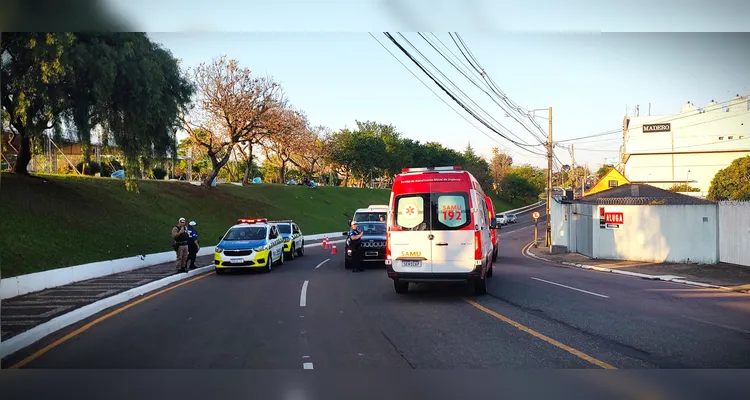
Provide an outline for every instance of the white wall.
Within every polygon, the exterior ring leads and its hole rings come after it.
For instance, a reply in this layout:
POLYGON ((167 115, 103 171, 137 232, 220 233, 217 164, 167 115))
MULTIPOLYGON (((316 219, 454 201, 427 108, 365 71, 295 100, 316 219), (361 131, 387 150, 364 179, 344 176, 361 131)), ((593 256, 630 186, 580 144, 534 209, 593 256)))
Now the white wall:
POLYGON ((720 261, 739 265, 750 266, 750 202, 721 202, 719 205, 719 249, 720 261))
MULTIPOLYGON (((707 105, 701 113, 696 106, 684 106, 681 113, 673 115, 635 117, 631 118, 624 144, 624 153, 661 153, 711 151, 713 154, 681 154, 671 155, 632 155, 625 166, 624 174, 631 181, 642 182, 665 181, 682 181, 689 180, 691 185, 707 191, 714 176, 719 170, 726 167, 735 159, 750 154, 750 152, 716 153, 718 151, 750 149, 750 115, 747 100, 738 99, 729 111, 717 106, 707 105), (642 132, 642 124, 655 124, 669 122, 671 126, 671 132, 642 132)), ((674 183, 665 184, 651 183, 665 189, 674 183)))
MULTIPOLYGON (((568 205, 559 202, 555 200, 551 200, 550 212, 551 216, 550 220, 551 224, 551 239, 552 245, 569 247, 569 234, 570 230, 569 225, 569 219, 566 217, 568 205)), ((539 229, 540 238, 544 238, 544 229, 539 229)))
MULTIPOLYGON (((653 262, 667 262, 682 263, 687 262, 712 264, 718 262, 718 206, 713 205, 670 205, 648 206, 621 206, 624 216, 623 228, 616 230, 599 228, 598 219, 594 217, 593 258, 653 262)), ((598 207, 610 207, 608 206, 597 206, 596 215, 598 215, 598 207)))

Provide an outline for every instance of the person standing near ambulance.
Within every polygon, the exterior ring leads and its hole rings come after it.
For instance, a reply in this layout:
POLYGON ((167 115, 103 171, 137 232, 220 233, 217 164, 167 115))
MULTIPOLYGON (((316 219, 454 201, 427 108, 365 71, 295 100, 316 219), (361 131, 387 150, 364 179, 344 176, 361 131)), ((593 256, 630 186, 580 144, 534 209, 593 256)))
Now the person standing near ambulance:
POLYGON ((351 272, 363 272, 364 270, 361 265, 361 242, 360 240, 365 232, 361 232, 357 229, 358 225, 356 221, 351 221, 351 228, 349 234, 350 247, 352 250, 352 256, 351 258, 354 262, 354 267, 351 272))
POLYGON ((185 225, 185 218, 180 218, 178 222, 177 226, 173 227, 171 233, 174 241, 173 246, 176 252, 176 263, 175 265, 178 272, 187 272, 186 265, 188 257, 188 243, 190 236, 187 228, 185 225))
POLYGON ((190 264, 188 268, 187 263, 185 268, 191 270, 196 268, 195 262, 197 254, 200 249, 198 238, 198 233, 195 227, 198 224, 194 221, 190 221, 188 225, 188 231, 189 235, 188 244, 188 256, 187 260, 190 264))

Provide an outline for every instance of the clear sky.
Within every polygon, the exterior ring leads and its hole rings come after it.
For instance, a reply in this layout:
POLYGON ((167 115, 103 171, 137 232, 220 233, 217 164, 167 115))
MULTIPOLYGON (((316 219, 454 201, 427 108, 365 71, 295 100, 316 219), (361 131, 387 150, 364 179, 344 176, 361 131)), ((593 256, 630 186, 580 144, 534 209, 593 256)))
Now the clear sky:
MULTIPOLYGON (((349 30, 405 30, 373 9, 365 8, 367 1, 349 3, 334 16, 330 7, 314 7, 304 2, 288 2, 284 20, 264 17, 272 14, 271 3, 232 2, 231 13, 224 7, 207 8, 200 3, 187 1, 167 17, 168 5, 174 10, 175 2, 161 2, 146 12, 142 7, 135 15, 139 29, 149 31, 149 36, 172 51, 188 67, 225 54, 260 74, 269 74, 281 83, 291 102, 306 112, 312 123, 336 129, 353 126, 355 120, 371 120, 392 124, 406 136, 423 141, 437 141, 461 151, 469 141, 480 154, 489 155, 493 145, 509 150, 518 163, 527 162, 541 166, 546 164, 545 158, 529 155, 488 130, 475 128, 434 95, 366 32, 333 32, 329 24, 339 23, 349 30), (351 20, 341 20, 346 11, 363 21, 357 29, 351 20), (184 29, 189 26, 193 32, 156 33, 160 31, 184 29), (240 30, 277 31, 252 33, 240 30), (203 18, 190 17, 202 12, 203 18)), ((711 100, 725 101, 737 94, 747 94, 749 85, 747 38, 725 34, 618 34, 477 32, 468 28, 460 34, 489 75, 514 102, 527 109, 553 107, 553 139, 560 140, 621 128, 625 111, 639 104, 641 115, 647 114, 650 101, 652 115, 677 113, 688 100, 701 107, 711 100)), ((443 60, 415 33, 403 34, 480 106, 525 141, 533 141, 531 135, 505 116, 505 112, 443 60)), ((618 154, 618 135, 576 143, 576 163, 587 162, 593 167, 618 154)), ((454 108, 476 125, 481 126, 447 97, 392 44, 381 33, 372 33, 454 108)), ((433 29, 441 40, 457 52, 446 31, 457 27, 415 22, 400 11, 402 25, 433 29)), ((491 20, 475 12, 472 22, 489 25, 491 20)), ((736 13, 724 12, 724 22, 736 24, 736 13)), ((555 153, 567 164, 571 156, 562 148, 555 153)), ((127 4, 148 8, 148 3, 133 1, 127 4)), ((683 12, 682 18, 697 18, 701 16, 683 12)), ((538 123, 546 129, 548 120, 539 118, 538 123)))

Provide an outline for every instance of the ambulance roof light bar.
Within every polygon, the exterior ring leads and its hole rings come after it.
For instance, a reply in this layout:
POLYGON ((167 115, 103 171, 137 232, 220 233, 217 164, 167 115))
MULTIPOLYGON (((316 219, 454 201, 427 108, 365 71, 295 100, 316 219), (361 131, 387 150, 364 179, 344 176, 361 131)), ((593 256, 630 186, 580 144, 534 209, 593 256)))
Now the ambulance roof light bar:
POLYGON ((402 168, 402 173, 413 172, 439 171, 458 171, 462 170, 461 166, 456 165, 456 166, 431 167, 413 168, 402 168))
POLYGON ((266 223, 268 219, 264 218, 257 218, 255 219, 238 219, 237 222, 239 224, 245 223, 249 224, 262 223, 266 223))

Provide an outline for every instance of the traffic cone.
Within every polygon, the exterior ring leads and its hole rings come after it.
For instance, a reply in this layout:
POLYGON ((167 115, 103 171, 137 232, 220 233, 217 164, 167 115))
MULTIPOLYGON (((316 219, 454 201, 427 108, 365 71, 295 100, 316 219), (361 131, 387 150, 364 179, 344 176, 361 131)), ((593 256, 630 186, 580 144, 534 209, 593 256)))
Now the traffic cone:
POLYGON ((322 243, 322 247, 325 249, 329 249, 328 238, 326 237, 325 236, 322 243))
POLYGON ((331 245, 331 253, 329 254, 333 255, 336 255, 337 253, 337 247, 335 243, 331 245))

